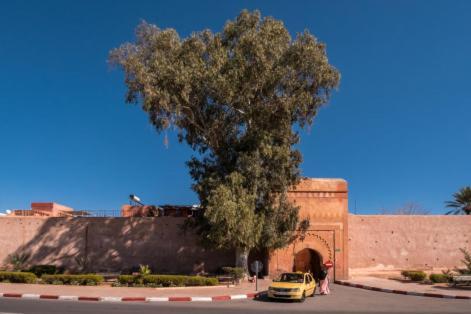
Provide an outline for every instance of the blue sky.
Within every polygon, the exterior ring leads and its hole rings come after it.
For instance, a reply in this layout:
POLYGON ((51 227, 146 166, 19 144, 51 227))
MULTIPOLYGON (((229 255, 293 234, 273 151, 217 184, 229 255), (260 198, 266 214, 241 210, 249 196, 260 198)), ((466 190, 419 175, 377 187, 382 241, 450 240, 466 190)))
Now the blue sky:
POLYGON ((141 19, 160 26, 175 28, 183 38, 193 31, 208 28, 218 32, 227 20, 234 18, 243 8, 260 9, 262 13, 283 20, 292 34, 308 29, 327 45, 329 59, 342 73, 341 85, 329 104, 321 110, 311 130, 303 133, 300 148, 304 154, 303 175, 311 177, 340 177, 348 180, 350 189, 350 211, 360 213, 373 213, 381 208, 394 209, 408 202, 416 202, 435 213, 444 213, 444 202, 462 186, 471 184, 471 80, 470 1, 172 1, 0 1, 0 209, 28 208, 31 201, 55 201, 80 209, 118 209, 130 193, 136 193, 147 203, 192 204, 198 200, 190 188, 191 181, 184 163, 193 153, 183 144, 179 144, 171 132, 169 148, 165 147, 162 135, 156 133, 139 107, 125 104, 123 73, 110 69, 106 62, 108 51, 126 41, 132 41, 134 29, 141 19))

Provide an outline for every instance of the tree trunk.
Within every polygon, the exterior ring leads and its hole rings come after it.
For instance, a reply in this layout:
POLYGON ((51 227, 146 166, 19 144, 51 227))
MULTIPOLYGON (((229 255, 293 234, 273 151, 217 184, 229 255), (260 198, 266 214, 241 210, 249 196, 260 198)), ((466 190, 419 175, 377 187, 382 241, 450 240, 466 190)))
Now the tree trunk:
POLYGON ((240 267, 244 269, 245 274, 248 274, 248 261, 249 249, 245 248, 236 248, 236 264, 235 262, 236 267, 240 267))

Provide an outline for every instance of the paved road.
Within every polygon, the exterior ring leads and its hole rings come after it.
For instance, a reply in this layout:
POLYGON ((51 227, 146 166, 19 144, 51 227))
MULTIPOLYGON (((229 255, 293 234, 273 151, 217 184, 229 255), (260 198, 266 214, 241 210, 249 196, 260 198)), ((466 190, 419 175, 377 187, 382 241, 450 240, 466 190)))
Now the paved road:
POLYGON ((271 302, 263 299, 259 301, 252 300, 208 303, 202 302, 128 303, 82 302, 48 300, 42 300, 0 299, 0 313, 22 313, 26 314, 65 313, 75 314, 84 313, 116 314, 133 313, 182 313, 202 314, 221 313, 225 314, 242 313, 323 313, 422 313, 471 313, 471 300, 464 300, 442 299, 400 295, 390 294, 334 285, 332 289, 333 294, 328 296, 318 296, 307 299, 305 303, 271 302))

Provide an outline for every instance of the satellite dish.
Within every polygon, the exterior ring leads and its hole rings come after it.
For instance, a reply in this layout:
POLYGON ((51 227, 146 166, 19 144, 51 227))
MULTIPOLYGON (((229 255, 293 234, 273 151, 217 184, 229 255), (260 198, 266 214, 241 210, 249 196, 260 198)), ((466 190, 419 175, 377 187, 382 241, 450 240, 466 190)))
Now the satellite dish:
POLYGON ((129 198, 132 204, 133 203, 138 204, 143 206, 144 205, 141 201, 141 199, 137 196, 133 194, 129 195, 129 198))

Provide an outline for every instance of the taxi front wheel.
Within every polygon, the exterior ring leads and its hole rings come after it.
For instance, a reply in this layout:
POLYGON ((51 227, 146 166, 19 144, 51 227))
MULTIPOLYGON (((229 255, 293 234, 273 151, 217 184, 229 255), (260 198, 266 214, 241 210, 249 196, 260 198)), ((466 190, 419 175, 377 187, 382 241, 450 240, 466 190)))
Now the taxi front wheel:
POLYGON ((301 298, 300 301, 300 302, 304 302, 306 298, 306 293, 304 290, 301 298))

